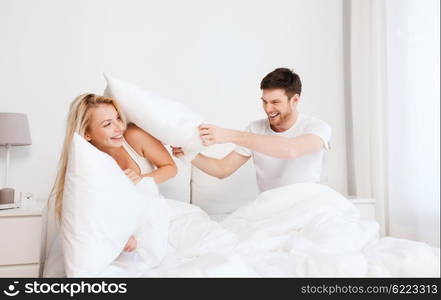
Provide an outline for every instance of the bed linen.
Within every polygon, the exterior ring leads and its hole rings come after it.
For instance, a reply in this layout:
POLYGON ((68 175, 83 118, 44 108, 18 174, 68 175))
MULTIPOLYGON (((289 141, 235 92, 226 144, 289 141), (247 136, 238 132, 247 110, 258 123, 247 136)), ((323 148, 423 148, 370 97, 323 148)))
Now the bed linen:
POLYGON ((171 213, 168 251, 162 262, 156 268, 146 270, 142 268, 136 253, 124 253, 112 264, 105 276, 128 277, 439 277, 439 248, 433 248, 424 243, 391 237, 379 238, 379 225, 375 221, 361 219, 357 208, 347 199, 327 186, 310 183, 301 183, 287 186, 268 191, 259 195, 256 200, 240 208, 220 222, 215 222, 204 212, 196 206, 168 199, 171 213))

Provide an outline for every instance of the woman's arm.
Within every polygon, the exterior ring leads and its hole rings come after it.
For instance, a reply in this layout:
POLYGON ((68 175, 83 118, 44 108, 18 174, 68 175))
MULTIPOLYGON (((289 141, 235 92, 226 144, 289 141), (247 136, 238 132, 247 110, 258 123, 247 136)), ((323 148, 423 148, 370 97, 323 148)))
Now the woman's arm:
POLYGON ((137 148, 141 150, 143 156, 158 168, 157 169, 149 173, 139 175, 142 177, 153 177, 156 183, 161 183, 173 177, 177 174, 177 168, 175 163, 169 153, 159 140, 158 140, 142 129, 132 123, 128 125, 125 135, 126 140, 132 145, 136 145, 137 148))

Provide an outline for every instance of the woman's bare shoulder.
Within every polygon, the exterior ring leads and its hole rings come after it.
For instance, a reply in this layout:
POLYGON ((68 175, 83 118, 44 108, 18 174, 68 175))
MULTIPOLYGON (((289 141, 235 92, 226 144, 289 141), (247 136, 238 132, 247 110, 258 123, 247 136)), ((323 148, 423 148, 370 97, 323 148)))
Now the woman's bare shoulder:
POLYGON ((145 145, 150 142, 153 138, 154 139, 151 135, 135 124, 133 123, 129 123, 125 132, 124 133, 124 137, 125 139, 134 150, 140 155, 144 156, 143 150, 145 145))

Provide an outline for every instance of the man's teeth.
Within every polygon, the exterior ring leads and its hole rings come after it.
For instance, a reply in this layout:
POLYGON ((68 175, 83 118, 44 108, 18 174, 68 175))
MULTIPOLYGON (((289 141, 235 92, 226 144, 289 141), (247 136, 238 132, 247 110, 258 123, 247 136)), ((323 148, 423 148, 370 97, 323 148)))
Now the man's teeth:
POLYGON ((269 117, 272 118, 276 117, 278 114, 279 113, 272 113, 274 114, 269 114, 269 117))

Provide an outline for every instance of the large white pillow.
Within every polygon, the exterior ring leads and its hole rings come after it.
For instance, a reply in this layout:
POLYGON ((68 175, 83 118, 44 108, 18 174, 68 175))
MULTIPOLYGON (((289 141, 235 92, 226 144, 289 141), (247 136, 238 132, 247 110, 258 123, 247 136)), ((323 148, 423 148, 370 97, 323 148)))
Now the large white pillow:
POLYGON ((107 84, 104 94, 117 100, 120 104, 127 117, 127 120, 134 123, 158 139, 164 144, 182 147, 184 151, 186 161, 191 161, 203 146, 199 134, 198 127, 202 122, 203 118, 199 115, 193 112, 184 105, 176 101, 162 97, 151 91, 144 90, 140 87, 133 84, 104 74, 107 84))
POLYGON ((145 268, 151 268, 160 263, 166 252, 167 246, 169 221, 167 204, 163 198, 159 196, 157 187, 152 178, 145 178, 136 185, 125 175, 112 157, 99 150, 76 133, 70 147, 64 190, 61 229, 61 241, 64 259, 65 269, 67 277, 84 277, 105 276, 107 267, 119 256, 130 236, 134 235, 138 242, 137 250, 142 258, 145 268))

